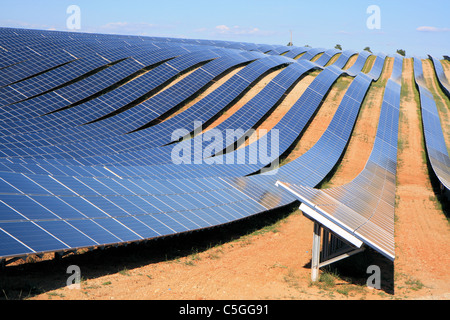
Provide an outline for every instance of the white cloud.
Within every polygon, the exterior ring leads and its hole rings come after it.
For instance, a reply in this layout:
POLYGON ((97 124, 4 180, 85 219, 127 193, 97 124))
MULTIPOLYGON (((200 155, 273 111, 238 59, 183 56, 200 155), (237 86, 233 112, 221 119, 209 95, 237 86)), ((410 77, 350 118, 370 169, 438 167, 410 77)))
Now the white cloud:
POLYGON ((242 27, 237 25, 233 26, 229 26, 222 24, 223 25, 218 25, 213 28, 199 28, 195 30, 196 32, 207 33, 213 36, 221 35, 224 36, 271 36, 277 33, 273 31, 262 30, 256 27, 242 27))
POLYGON ((449 32, 450 30, 450 28, 441 28, 430 26, 421 26, 416 29, 416 30, 422 32, 449 32))
POLYGON ((353 35, 353 33, 351 32, 346 31, 342 30, 338 30, 340 31, 336 31, 335 34, 349 35, 353 35))
POLYGON ((215 29, 222 33, 225 33, 229 31, 231 29, 228 26, 224 25, 219 25, 215 27, 215 29))
POLYGON ((105 33, 137 35, 145 35, 162 36, 161 33, 168 29, 172 29, 175 27, 172 25, 163 25, 155 24, 144 22, 122 22, 111 22, 101 26, 97 28, 95 32, 105 33))
POLYGON ((155 27, 155 25, 153 24, 143 22, 139 23, 119 22, 112 22, 104 25, 100 27, 100 28, 108 30, 112 30, 121 29, 121 30, 125 29, 130 30, 130 29, 135 30, 142 29, 146 29, 155 27))

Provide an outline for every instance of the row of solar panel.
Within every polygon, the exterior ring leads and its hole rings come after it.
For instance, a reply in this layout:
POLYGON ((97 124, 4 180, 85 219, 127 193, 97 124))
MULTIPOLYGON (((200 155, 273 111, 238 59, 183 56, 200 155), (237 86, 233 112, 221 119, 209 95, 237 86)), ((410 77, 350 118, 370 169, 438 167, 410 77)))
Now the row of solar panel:
POLYGON ((306 185, 301 185, 293 181, 285 182, 281 179, 281 186, 297 197, 301 201, 323 217, 332 222, 328 227, 333 231, 343 229, 392 260, 395 260, 394 226, 395 185, 397 154, 397 142, 399 118, 401 79, 400 75, 403 59, 397 55, 395 59, 392 74, 386 85, 378 123, 377 131, 372 151, 363 171, 351 182, 334 188, 324 189, 314 189, 306 185))
MULTIPOLYGON (((81 154, 79 159, 47 160, 43 158, 36 161, 31 158, 7 158, 2 161, 4 169, 13 167, 18 172, 12 173, 1 172, 2 190, 8 190, 2 194, 1 204, 5 207, 0 226, 2 242, 0 249, 0 256, 10 256, 36 252, 61 250, 78 247, 131 241, 217 225, 288 203, 292 201, 292 197, 280 194, 279 190, 273 190, 273 185, 262 185, 250 177, 245 182, 246 187, 236 179, 228 178, 187 179, 159 180, 107 178, 101 179, 88 177, 106 174, 109 175, 116 170, 114 165, 116 160, 112 157, 111 167, 105 168, 80 165, 86 154, 81 154), (43 174, 20 174, 23 170, 43 168, 47 162, 60 172, 51 176, 47 173, 43 174), (83 170, 84 176, 68 168, 67 163, 78 164, 77 170, 83 170), (66 208, 74 216, 59 217, 61 207, 66 208)), ((253 72, 243 72, 244 78, 235 80, 235 84, 243 83, 242 92, 253 81, 271 67, 280 65, 291 60, 274 57, 259 64, 253 72)), ((144 168, 121 166, 121 172, 136 176, 135 168, 144 174, 144 168)), ((128 160, 136 159, 137 154, 142 157, 151 155, 147 149, 128 154, 128 160)), ((361 99, 361 90, 351 90, 348 94, 361 99)), ((211 103, 222 98, 220 94, 211 103)), ((361 81, 355 81, 355 86, 359 86, 361 81)), ((203 118, 208 119, 217 112, 203 118)), ((262 181, 268 178, 260 175, 262 181)), ((48 133, 52 132, 53 128, 49 128, 48 133)))
MULTIPOLYGON (((312 91, 311 90, 309 91, 314 92, 314 88, 316 90, 318 89, 313 87, 315 86, 313 86, 311 87, 312 91)), ((320 102, 321 99, 318 99, 316 103, 317 106, 319 101, 320 102)), ((327 87, 329 87, 331 85, 332 81, 330 82, 329 83, 327 87)), ((323 95, 326 91, 321 90, 323 91, 323 95)), ((303 100, 299 100, 300 102, 303 100)), ((294 107, 293 110, 295 110, 294 107)), ((159 170, 158 170, 159 172, 161 171, 159 170)), ((316 82, 319 83, 321 82, 316 82)), ((307 97, 307 94, 306 95, 307 97)), ((306 103, 306 100, 305 101, 306 103)))
POLYGON ((423 73, 422 63, 420 59, 414 57, 414 73, 416 82, 418 86, 420 98, 422 121, 427 155, 434 172, 441 183, 446 189, 450 189, 450 161, 437 107, 432 93, 427 89, 427 85, 423 73))
MULTIPOLYGON (((332 82, 331 81, 328 85, 328 86, 331 85, 332 82)), ((320 98, 316 104, 317 105, 320 100, 320 98)), ((311 91, 311 92, 315 92, 313 91, 315 90, 311 91)), ((316 90, 318 89, 316 88, 315 88, 316 90)), ((294 107, 293 110, 295 109, 294 107)), ((299 101, 301 101, 300 99, 299 101)))
POLYGON ((282 54, 291 51, 297 47, 266 45, 259 45, 247 43, 240 43, 223 41, 193 40, 173 38, 160 38, 129 36, 105 35, 99 34, 95 35, 91 34, 74 33, 70 33, 70 36, 64 33, 56 34, 45 31, 38 30, 29 32, 28 37, 24 34, 23 30, 17 29, 10 29, 4 28, 1 37, 8 37, 9 43, 5 48, 11 50, 18 47, 23 53, 30 52, 29 48, 33 48, 35 55, 38 51, 34 50, 35 46, 41 47, 43 46, 49 49, 53 46, 68 45, 72 46, 76 43, 81 43, 87 46, 95 46, 97 47, 114 44, 128 45, 126 46, 138 45, 142 46, 151 41, 165 44, 170 43, 178 43, 196 45, 220 47, 231 49, 240 49, 250 51, 257 51, 272 54, 282 54), (26 39, 27 48, 23 48, 23 44, 26 39), (41 41, 43 37, 46 41, 41 41), (38 39, 36 42, 36 36, 38 39))
MULTIPOLYGON (((26 141, 28 141, 28 142, 33 140, 29 138, 31 137, 27 136, 26 141)), ((29 130, 29 127, 26 127, 27 130, 29 130)), ((64 132, 65 137, 66 136, 66 132, 64 132)), ((5 148, 7 146, 5 143, 5 148)))
POLYGON ((441 62, 437 59, 435 57, 429 56, 429 59, 432 61, 437 78, 437 80, 440 86, 446 95, 450 98, 450 82, 445 73, 444 68, 441 62))

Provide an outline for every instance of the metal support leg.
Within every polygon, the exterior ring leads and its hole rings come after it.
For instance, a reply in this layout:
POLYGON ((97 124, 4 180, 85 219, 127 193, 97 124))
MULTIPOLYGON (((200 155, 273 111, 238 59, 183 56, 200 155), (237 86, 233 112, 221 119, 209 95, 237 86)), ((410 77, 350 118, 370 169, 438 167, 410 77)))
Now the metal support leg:
POLYGON ((63 254, 62 252, 55 252, 54 255, 54 260, 57 261, 61 261, 63 254))
POLYGON ((356 248, 348 244, 340 239, 320 224, 314 221, 314 228, 312 252, 311 271, 311 280, 314 282, 318 280, 319 274, 319 269, 330 264, 360 252, 364 251, 364 247, 356 248))
POLYGON ((315 221, 314 226, 313 242, 312 251, 311 273, 311 280, 314 282, 318 280, 319 268, 320 261, 321 241, 321 225, 315 221))

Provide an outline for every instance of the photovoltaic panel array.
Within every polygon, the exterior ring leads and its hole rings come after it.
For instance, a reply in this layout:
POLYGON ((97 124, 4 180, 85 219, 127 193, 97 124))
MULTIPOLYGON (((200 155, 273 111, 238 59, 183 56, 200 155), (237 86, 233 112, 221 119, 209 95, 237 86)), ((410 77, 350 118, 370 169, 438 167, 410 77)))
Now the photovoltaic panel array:
POLYGON ((414 58, 414 73, 416 82, 419 90, 422 120, 427 155, 432 168, 443 188, 450 189, 450 160, 447 149, 441 124, 438 110, 432 94, 427 88, 423 73, 422 62, 419 58, 414 58))
MULTIPOLYGON (((210 80, 233 66, 245 64, 249 67, 224 89, 244 90, 245 86, 271 68, 284 64, 288 66, 273 83, 274 89, 281 87, 280 95, 285 91, 307 71, 322 66, 304 61, 296 63, 288 58, 267 58, 256 52, 231 52, 210 48, 166 46, 163 50, 159 39, 155 49, 130 57, 120 56, 117 63, 100 65, 100 69, 91 67, 89 77, 80 77, 79 73, 68 76, 63 70, 52 69, 37 76, 36 85, 54 78, 58 81, 53 87, 46 87, 30 94, 26 89, 34 83, 16 82, 17 87, 6 86, 4 97, 11 97, 12 88, 27 91, 28 96, 16 95, 15 100, 5 101, 2 120, 5 125, 2 129, 2 204, 6 213, 2 219, 2 236, 9 245, 3 248, 2 256, 11 256, 139 240, 225 223, 242 217, 241 208, 247 208, 245 215, 257 213, 290 202, 289 198, 274 190, 265 200, 264 205, 239 190, 219 175, 208 173, 206 178, 166 180, 156 179, 142 179, 146 172, 133 172, 137 167, 118 167, 113 169, 84 162, 89 156, 87 152, 105 145, 90 145, 80 155, 80 141, 87 140, 99 141, 106 129, 116 137, 146 124, 142 122, 114 134, 115 118, 134 108, 126 108, 132 101, 175 75, 169 67, 179 72, 200 62, 204 63, 199 70, 211 75, 210 80), (82 83, 95 84, 101 79, 110 79, 115 76, 108 84, 96 88, 82 83), (75 117, 69 122, 70 115, 91 110, 87 118, 75 117), (136 94, 124 101, 120 99, 124 92, 137 90, 136 94), (122 63, 138 61, 141 68, 130 69, 122 63), (138 81, 129 77, 148 67, 138 81), (77 97, 85 87, 94 89, 77 97), (98 113, 97 103, 105 108, 102 114, 98 113), (127 174, 141 179, 122 179, 127 174), (90 122, 89 130, 82 126, 90 122), (107 117, 116 110, 123 111, 107 117), (223 63, 212 64, 222 58, 223 63), (23 237, 25 230, 29 237, 23 237), (70 153, 74 148, 78 153, 70 153), (118 75, 123 69, 127 72, 118 75), (140 91, 135 89, 147 86, 140 91)), ((264 92, 251 103, 266 102, 269 109, 276 101, 263 99, 264 92)), ((152 120, 183 100, 179 100, 165 106, 152 120)), ((191 82, 184 81, 184 85, 201 83, 200 78, 187 77, 191 82)), ((255 187, 253 196, 259 197, 264 190, 255 187)), ((274 94, 269 85, 265 91, 268 98, 274 94)), ((125 116, 119 120, 131 124, 130 118, 125 116)), ((150 147, 164 149, 161 145, 155 144, 150 147)), ((210 114, 221 111, 220 106, 210 114)), ((136 103, 144 111, 146 106, 136 103)), ((145 138, 141 136, 133 141, 145 138)))
POLYGON ((394 225, 395 185, 397 154, 397 142, 401 84, 401 73, 403 59, 397 56, 395 59, 392 76, 387 82, 380 114, 378 127, 372 151, 364 169, 353 181, 338 187, 323 189, 317 189, 307 186, 280 180, 278 184, 296 197, 321 217, 332 223, 326 225, 332 230, 339 234, 341 229, 383 254, 391 260, 395 260, 394 225))
POLYGON ((437 78, 437 80, 440 86, 446 95, 450 98, 450 82, 445 73, 444 68, 442 64, 439 60, 432 56, 429 56, 429 59, 432 61, 437 78))
MULTIPOLYGON (((275 186, 276 181, 302 186, 309 198, 314 189, 332 170, 342 156, 371 83, 379 80, 387 55, 377 54, 369 71, 362 72, 372 54, 368 52, 209 40, 93 34, 0 28, 0 259, 141 241, 220 225, 293 203, 298 197, 275 186), (352 79, 328 127, 317 143, 301 157, 279 167, 275 164, 294 144, 307 127, 336 81, 342 75, 352 79), (310 84, 264 138, 245 146, 243 139, 284 100, 301 80, 315 70, 316 74, 310 84), (276 75, 244 104, 211 130, 201 130, 218 119, 267 75, 276 71, 276 75), (214 134, 223 136, 229 128, 241 130, 231 140, 205 153, 214 134), (256 158, 252 151, 255 144, 275 137, 279 138, 276 147, 268 142, 265 156, 256 158), (183 159, 190 163, 173 163, 173 151, 190 149, 183 159), (346 66, 354 54, 358 56, 350 68, 346 66)), ((381 210, 373 209, 374 201, 388 211, 392 195, 392 177, 395 173, 394 153, 396 149, 398 83, 402 65, 396 57, 393 74, 386 87, 374 149, 365 170, 351 185, 336 189, 333 202, 346 203, 350 194, 361 196, 354 210, 367 219, 354 234, 378 250, 391 253, 378 236, 381 210), (380 184, 386 188, 380 194, 380 184)), ((348 217, 348 211, 338 211, 344 217, 348 217)), ((386 232, 391 232, 388 218, 386 232)))

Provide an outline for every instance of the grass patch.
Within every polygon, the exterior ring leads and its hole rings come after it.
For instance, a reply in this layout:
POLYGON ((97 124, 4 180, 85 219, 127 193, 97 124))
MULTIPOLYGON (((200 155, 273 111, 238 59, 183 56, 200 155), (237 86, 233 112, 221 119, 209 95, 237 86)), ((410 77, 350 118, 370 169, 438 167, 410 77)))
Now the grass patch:
POLYGON ((315 286, 320 289, 319 293, 324 295, 330 298, 335 298, 334 293, 338 294, 343 295, 347 297, 353 297, 357 295, 361 295, 361 299, 366 299, 366 293, 365 286, 352 282, 351 278, 346 278, 341 276, 336 269, 332 269, 328 266, 320 275, 318 281, 314 282, 310 281, 310 286, 315 286))
POLYGON ((59 296, 59 297, 64 298, 65 296, 64 294, 60 293, 52 292, 48 292, 50 293, 47 293, 49 299, 51 300, 53 296, 54 297, 59 296))
POLYGON ((348 87, 353 78, 347 75, 343 75, 339 77, 332 86, 332 87, 337 89, 340 90, 338 91, 347 90, 348 87))
POLYGON ((187 266, 195 266, 195 262, 192 260, 187 260, 183 263, 187 266))
POLYGON ((124 276, 130 276, 130 274, 127 268, 126 267, 124 268, 118 272, 120 274, 124 276))
POLYGON ((220 258, 220 255, 224 253, 223 249, 222 248, 218 248, 213 251, 209 252, 208 257, 209 259, 216 260, 220 258))
POLYGON ((283 278, 283 279, 288 285, 288 287, 296 289, 298 289, 300 288, 299 277, 300 276, 296 275, 294 270, 290 268, 289 268, 287 273, 283 278))
POLYGON ((397 288, 400 289, 410 290, 417 291, 422 289, 426 287, 421 281, 403 273, 395 273, 395 278, 397 282, 401 282, 405 285, 397 285, 397 288))
POLYGON ((319 289, 324 290, 330 290, 335 288, 336 282, 339 278, 339 275, 335 272, 337 271, 332 271, 329 269, 325 269, 320 275, 318 281, 314 282, 310 280, 310 286, 317 286, 319 289))
POLYGON ((84 287, 84 289, 98 289, 102 287, 99 285, 94 284, 89 286, 84 287))
POLYGON ((406 281, 405 284, 409 286, 409 289, 416 291, 417 291, 423 288, 424 286, 424 285, 420 280, 414 279, 410 279, 406 281))
POLYGON ((362 72, 367 74, 372 68, 376 58, 376 56, 372 55, 366 59, 366 61, 364 67, 362 68, 362 72))

